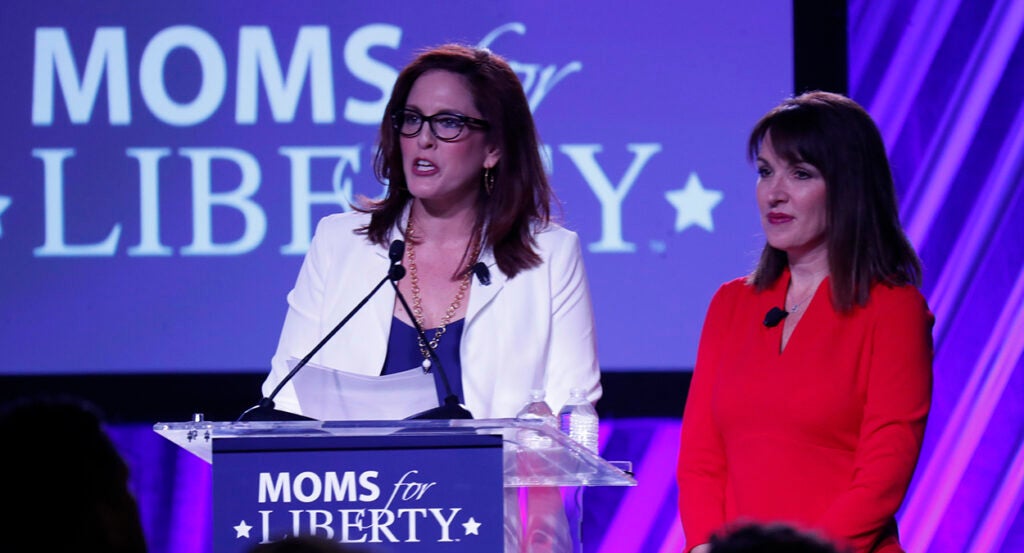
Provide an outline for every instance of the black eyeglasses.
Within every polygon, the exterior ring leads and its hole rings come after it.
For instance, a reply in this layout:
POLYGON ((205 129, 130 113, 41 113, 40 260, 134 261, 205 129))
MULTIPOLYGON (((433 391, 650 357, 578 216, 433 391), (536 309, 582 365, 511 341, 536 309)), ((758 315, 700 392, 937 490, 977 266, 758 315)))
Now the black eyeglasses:
POLYGON ((432 134, 438 139, 444 141, 455 141, 466 127, 486 129, 490 126, 486 121, 464 115, 447 112, 441 112, 428 116, 411 109, 404 109, 391 114, 393 127, 404 137, 415 137, 421 132, 424 122, 428 123, 432 134))

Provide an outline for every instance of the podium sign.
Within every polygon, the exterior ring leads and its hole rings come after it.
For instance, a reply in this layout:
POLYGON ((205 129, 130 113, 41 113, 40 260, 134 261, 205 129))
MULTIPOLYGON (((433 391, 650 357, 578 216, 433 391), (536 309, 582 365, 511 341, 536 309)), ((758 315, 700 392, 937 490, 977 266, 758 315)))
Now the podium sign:
MULTIPOLYGON (((493 420, 221 422, 156 423, 153 430, 213 465, 214 523, 214 553, 243 553, 256 544, 294 535, 315 535, 353 544, 375 553, 519 551, 516 540, 532 531, 531 522, 546 515, 531 504, 525 526, 520 526, 520 506, 507 503, 514 488, 574 486, 636 486, 634 478, 541 421, 493 420)), ((556 514, 564 521, 559 499, 556 514)))
POLYGON ((503 550, 502 466, 502 436, 472 434, 463 436, 303 437, 268 440, 260 438, 213 439, 214 549, 217 553, 244 553, 255 545, 295 535, 316 535, 345 543, 363 544, 374 552, 464 553, 503 550), (460 461, 453 467, 453 453, 460 461))

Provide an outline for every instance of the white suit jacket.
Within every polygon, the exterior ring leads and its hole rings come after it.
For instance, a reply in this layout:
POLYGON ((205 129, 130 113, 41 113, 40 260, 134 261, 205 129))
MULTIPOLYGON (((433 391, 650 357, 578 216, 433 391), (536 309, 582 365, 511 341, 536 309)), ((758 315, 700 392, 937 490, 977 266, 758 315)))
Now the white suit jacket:
MULTIPOLYGON (((571 387, 583 388, 593 403, 601 396, 592 307, 577 234, 553 224, 535 234, 542 264, 510 279, 499 270, 490 250, 481 253, 481 259, 490 269, 491 285, 482 285, 477 277, 472 280, 460 351, 465 406, 479 419, 513 417, 528 400, 531 389, 545 389, 547 402, 556 412, 568 398, 571 387)), ((369 221, 369 215, 355 212, 328 216, 320 220, 293 290, 288 295, 288 310, 271 371, 262 388, 266 397, 288 371, 286 360, 304 357, 384 276, 389 268, 388 250, 352 232, 369 221)), ((380 375, 385 360, 396 295, 390 284, 383 287, 310 362, 357 374, 380 375)), ((275 399, 277 409, 302 414, 294 390, 289 382, 275 399)), ((402 220, 392 232, 392 239, 401 237, 402 220)))

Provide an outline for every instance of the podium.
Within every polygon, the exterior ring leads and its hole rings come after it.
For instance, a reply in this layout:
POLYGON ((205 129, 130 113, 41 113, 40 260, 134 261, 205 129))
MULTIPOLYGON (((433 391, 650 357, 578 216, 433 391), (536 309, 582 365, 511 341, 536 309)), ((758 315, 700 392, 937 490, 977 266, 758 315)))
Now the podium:
POLYGON ((245 553, 257 544, 299 534, 313 534, 354 545, 373 553, 451 553, 519 550, 509 535, 519 533, 521 521, 534 519, 536 504, 518 501, 516 489, 527 488, 538 494, 571 486, 636 486, 631 476, 542 421, 507 419, 482 420, 209 422, 157 423, 154 431, 213 465, 213 553, 245 553))

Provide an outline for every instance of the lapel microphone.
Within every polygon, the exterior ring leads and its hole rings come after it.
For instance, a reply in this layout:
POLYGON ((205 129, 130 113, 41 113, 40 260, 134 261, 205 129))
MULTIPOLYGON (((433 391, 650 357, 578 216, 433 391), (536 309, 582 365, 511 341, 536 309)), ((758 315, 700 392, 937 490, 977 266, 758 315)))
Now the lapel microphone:
POLYGON ((478 262, 472 266, 471 271, 475 274, 482 286, 487 286, 491 284, 491 276, 487 265, 483 262, 478 262))
POLYGON ((776 326, 786 318, 790 313, 778 307, 772 307, 766 314, 763 323, 765 327, 772 328, 776 326))

